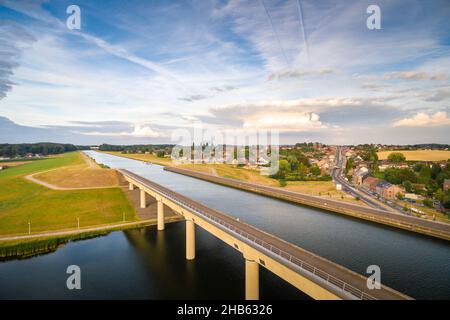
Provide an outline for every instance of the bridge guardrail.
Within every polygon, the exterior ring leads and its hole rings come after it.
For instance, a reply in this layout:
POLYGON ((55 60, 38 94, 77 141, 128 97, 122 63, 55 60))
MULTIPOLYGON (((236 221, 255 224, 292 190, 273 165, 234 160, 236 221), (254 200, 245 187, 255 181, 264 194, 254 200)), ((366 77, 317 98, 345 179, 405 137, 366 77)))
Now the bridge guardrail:
MULTIPOLYGON (((233 232, 268 250, 274 254, 304 270, 317 277, 323 280, 328 284, 336 287, 346 293, 350 294, 355 297, 362 300, 377 300, 376 298, 365 292, 353 286, 306 262, 293 256, 292 255, 261 239, 259 239, 236 227, 214 216, 207 213, 202 210, 191 205, 171 195, 172 191, 167 192, 161 188, 167 189, 151 181, 145 182, 141 180, 132 173, 131 178, 136 179, 145 186, 179 204, 223 226, 233 232), (148 182, 150 182, 153 186, 148 185, 148 182)), ((129 174, 120 170, 123 174, 130 176, 129 174)))

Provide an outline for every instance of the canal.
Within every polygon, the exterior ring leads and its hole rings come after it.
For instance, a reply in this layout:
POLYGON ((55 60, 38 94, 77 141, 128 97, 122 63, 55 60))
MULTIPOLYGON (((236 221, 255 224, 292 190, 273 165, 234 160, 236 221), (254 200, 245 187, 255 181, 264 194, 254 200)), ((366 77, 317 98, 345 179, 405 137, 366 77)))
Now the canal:
MULTIPOLYGON (((241 299, 244 294, 244 263, 241 254, 197 227, 197 256, 195 261, 185 261, 184 223, 180 222, 167 225, 166 231, 158 233, 154 227, 112 233, 108 236, 71 243, 53 253, 22 260, 0 262, 0 298, 78 298, 197 299, 220 298, 241 299), (68 291, 65 286, 65 270, 69 264, 80 265, 82 272, 82 291, 68 291)), ((124 168, 211 207, 222 211, 364 275, 369 265, 380 265, 382 283, 418 299, 450 299, 450 247, 447 242, 338 215, 311 208, 300 206, 165 171, 159 166, 145 164, 139 161, 88 151, 99 162, 114 168, 124 168)), ((263 269, 261 275, 261 298, 266 299, 286 298, 301 299, 307 298, 297 290, 263 269)))

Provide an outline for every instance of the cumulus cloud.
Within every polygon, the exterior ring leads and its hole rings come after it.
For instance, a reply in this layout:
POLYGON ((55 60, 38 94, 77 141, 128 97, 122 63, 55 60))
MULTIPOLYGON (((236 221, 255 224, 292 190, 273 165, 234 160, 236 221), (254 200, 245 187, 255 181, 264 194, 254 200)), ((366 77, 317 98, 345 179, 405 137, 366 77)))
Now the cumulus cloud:
POLYGON ((450 125, 450 118, 448 118, 447 113, 442 111, 431 115, 421 112, 417 114, 410 118, 405 118, 394 122, 393 126, 396 127, 406 126, 411 127, 420 127, 431 126, 429 127, 450 125))
POLYGON ((140 137, 138 138, 148 137, 155 138, 160 136, 160 133, 152 129, 150 126, 142 124, 135 124, 134 127, 132 131, 128 132, 129 131, 115 132, 101 132, 103 131, 77 132, 84 135, 99 136, 119 136, 140 137))
POLYGON ((322 129, 327 127, 320 121, 320 117, 317 113, 309 112, 291 112, 287 111, 281 112, 274 111, 266 113, 257 114, 246 118, 243 124, 243 128, 248 129, 276 129, 282 131, 305 131, 309 130, 322 129))

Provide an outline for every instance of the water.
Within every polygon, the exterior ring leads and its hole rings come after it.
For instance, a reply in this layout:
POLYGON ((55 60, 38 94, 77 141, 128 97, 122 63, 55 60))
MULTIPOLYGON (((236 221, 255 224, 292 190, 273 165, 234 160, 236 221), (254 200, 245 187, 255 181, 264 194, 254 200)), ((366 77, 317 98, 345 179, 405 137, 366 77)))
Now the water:
MULTIPOLYGON (((168 225, 166 231, 159 233, 153 228, 112 233, 108 236, 69 244, 54 253, 25 260, 0 263, 0 298, 135 298, 139 299, 218 298, 244 298, 244 263, 240 254, 209 234, 197 227, 197 256, 195 261, 189 262, 185 260, 184 224, 180 222, 168 225), (83 289, 76 292, 65 289, 65 268, 70 264, 79 264, 82 270, 83 289)), ((450 299, 450 247, 447 242, 419 235, 284 202, 221 186, 162 170, 160 166, 144 164, 138 161, 93 152, 89 152, 97 161, 114 168, 125 168, 200 202, 229 214, 364 275, 368 265, 380 265, 382 275, 381 282, 417 299, 450 299)), ((261 267, 261 298, 306 298, 298 291, 261 267)))

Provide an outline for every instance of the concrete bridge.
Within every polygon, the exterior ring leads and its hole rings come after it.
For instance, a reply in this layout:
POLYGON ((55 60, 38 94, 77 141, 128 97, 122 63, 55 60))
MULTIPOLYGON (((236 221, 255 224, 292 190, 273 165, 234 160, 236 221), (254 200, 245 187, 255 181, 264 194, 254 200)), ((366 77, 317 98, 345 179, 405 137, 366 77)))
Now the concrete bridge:
POLYGON ((201 204, 127 170, 119 170, 129 183, 130 191, 136 187, 140 189, 140 205, 145 208, 147 195, 153 197, 157 200, 157 229, 160 231, 164 230, 164 206, 171 208, 174 212, 184 217, 186 226, 186 259, 191 260, 195 259, 195 230, 196 226, 200 227, 215 236, 242 253, 245 260, 245 299, 250 300, 259 299, 259 266, 263 267, 277 275, 314 299, 352 300, 367 299, 373 300, 380 299, 412 299, 403 294, 383 285, 378 289, 368 290, 367 285, 367 278, 348 269, 314 254, 230 216, 201 204))

